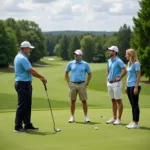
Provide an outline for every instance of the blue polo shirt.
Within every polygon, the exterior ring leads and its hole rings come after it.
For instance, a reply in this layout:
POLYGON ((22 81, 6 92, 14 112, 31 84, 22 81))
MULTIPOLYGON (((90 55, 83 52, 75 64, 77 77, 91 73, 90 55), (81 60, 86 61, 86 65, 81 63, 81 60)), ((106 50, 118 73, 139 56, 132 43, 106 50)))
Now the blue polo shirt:
POLYGON ((79 62, 75 61, 77 60, 72 60, 74 61, 69 62, 66 68, 66 72, 70 72, 71 71, 70 81, 73 82, 81 82, 86 80, 86 73, 91 73, 90 67, 89 67, 88 63, 82 60, 79 62))
POLYGON ((15 77, 15 81, 31 81, 32 79, 32 75, 27 71, 32 68, 32 67, 27 57, 27 55, 26 57, 23 53, 19 52, 16 56, 14 60, 14 65, 15 77))
POLYGON ((113 81, 116 77, 120 77, 122 70, 123 67, 125 67, 125 65, 121 59, 117 56, 113 59, 109 59, 107 64, 108 74, 108 81, 113 81))
POLYGON ((137 76, 136 72, 139 71, 140 71, 140 66, 139 62, 136 62, 132 65, 128 65, 127 70, 127 87, 131 87, 136 85, 137 77, 137 76))

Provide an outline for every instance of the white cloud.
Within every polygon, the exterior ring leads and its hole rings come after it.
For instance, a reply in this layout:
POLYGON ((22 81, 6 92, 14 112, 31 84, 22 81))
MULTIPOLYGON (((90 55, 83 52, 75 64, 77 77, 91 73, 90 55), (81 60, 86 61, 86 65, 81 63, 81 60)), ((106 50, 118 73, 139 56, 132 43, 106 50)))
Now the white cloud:
POLYGON ((76 4, 78 5, 73 5, 72 7, 72 11, 74 14, 75 15, 79 15, 83 13, 84 11, 84 7, 82 5, 76 4))
POLYGON ((120 26, 127 22, 128 26, 133 24, 132 17, 136 15, 139 8, 139 4, 138 4, 137 0, 4 0, 6 1, 0 0, 1 5, 0 6, 0 19, 4 19, 10 17, 17 19, 25 19, 32 20, 38 23, 39 25, 44 31, 49 30, 72 30, 70 29, 77 30, 118 30, 120 26), (113 24, 109 23, 113 21, 113 24))
POLYGON ((55 0, 32 0, 33 2, 38 3, 47 3, 57 1, 55 0))
POLYGON ((5 0, 0 0, 0 8, 1 12, 3 9, 4 11, 8 8, 11 7, 11 6, 15 0, 7 0, 3 1, 5 0))
POLYGON ((114 13, 122 15, 135 15, 137 12, 139 7, 137 6, 139 5, 137 1, 131 0, 133 1, 129 0, 127 0, 123 2, 121 0, 119 3, 115 3, 112 5, 114 6, 109 9, 110 11, 110 13, 114 13))

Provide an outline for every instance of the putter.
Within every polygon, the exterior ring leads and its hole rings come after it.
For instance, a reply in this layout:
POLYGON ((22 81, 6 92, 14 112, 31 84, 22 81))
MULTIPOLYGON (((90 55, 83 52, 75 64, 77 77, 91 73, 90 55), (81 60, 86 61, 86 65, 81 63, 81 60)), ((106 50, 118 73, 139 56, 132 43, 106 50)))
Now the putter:
POLYGON ((51 114, 53 122, 53 128, 55 132, 60 132, 62 130, 60 129, 55 128, 55 123, 53 114, 51 105, 50 100, 48 95, 47 88, 46 84, 44 84, 45 89, 48 101, 51 114))

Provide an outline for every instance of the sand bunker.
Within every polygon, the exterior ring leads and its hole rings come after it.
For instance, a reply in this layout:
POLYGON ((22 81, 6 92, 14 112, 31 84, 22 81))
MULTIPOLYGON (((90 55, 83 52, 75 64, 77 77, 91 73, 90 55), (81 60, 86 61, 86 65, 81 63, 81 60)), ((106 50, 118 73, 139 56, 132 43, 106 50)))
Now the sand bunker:
POLYGON ((52 58, 48 58, 48 60, 49 60, 51 61, 56 59, 52 58))

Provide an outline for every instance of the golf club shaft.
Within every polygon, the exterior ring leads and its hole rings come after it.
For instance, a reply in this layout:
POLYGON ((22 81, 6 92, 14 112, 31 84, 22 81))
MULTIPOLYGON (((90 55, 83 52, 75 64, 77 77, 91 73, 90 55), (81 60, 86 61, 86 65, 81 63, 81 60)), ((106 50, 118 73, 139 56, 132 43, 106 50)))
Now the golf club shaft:
POLYGON ((53 122, 53 127, 56 132, 55 126, 55 123, 53 114, 51 105, 50 101, 47 90, 46 84, 44 84, 45 89, 48 100, 50 110, 53 122))
POLYGON ((44 85, 45 91, 47 91, 47 87, 45 83, 44 85))

